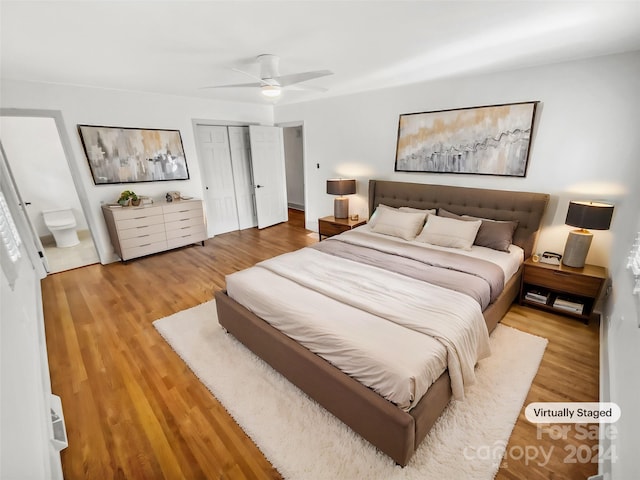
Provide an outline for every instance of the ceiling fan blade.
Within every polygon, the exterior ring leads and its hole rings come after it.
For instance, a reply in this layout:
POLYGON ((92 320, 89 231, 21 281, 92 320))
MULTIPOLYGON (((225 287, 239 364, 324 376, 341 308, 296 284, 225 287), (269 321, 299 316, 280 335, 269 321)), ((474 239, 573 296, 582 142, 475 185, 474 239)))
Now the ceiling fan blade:
POLYGON ((263 85, 263 83, 247 83, 243 84, 239 84, 219 85, 211 86, 199 87, 202 89, 226 88, 230 88, 251 87, 259 87, 263 85))
POLYGON ((243 74, 253 79, 261 82, 262 80, 259 76, 255 75, 252 74, 242 70, 235 68, 231 68, 232 71, 243 74))
POLYGON ((317 71, 313 71, 294 74, 285 75, 274 78, 282 87, 295 84, 322 77, 326 76, 333 75, 333 72, 326 70, 321 70, 317 71))
POLYGON ((328 91, 328 88, 320 87, 309 85, 298 84, 294 84, 286 87, 287 90, 300 91, 307 91, 324 92, 328 91))

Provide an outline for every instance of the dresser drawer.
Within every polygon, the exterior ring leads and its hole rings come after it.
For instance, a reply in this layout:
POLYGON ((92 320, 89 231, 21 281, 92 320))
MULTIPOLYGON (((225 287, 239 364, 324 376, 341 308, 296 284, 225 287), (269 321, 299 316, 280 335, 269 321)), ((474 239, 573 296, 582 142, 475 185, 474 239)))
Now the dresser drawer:
POLYGON ((188 201, 181 201, 165 204, 163 208, 165 214, 181 212, 189 211, 190 210, 194 210, 202 212, 202 202, 198 200, 188 201))
POLYGON ((167 232, 174 230, 179 230, 183 228, 188 227, 199 226, 204 227, 204 221, 202 216, 196 216, 198 217, 187 218, 183 218, 179 220, 168 222, 165 225, 167 232))
POLYGON ((163 215, 159 215, 147 216, 145 215, 132 218, 124 219, 120 219, 116 220, 116 225, 118 230, 121 231, 126 230, 131 228, 147 226, 160 224, 160 225, 164 224, 164 219, 163 215))
MULTIPOLYGON (((166 233, 167 239, 177 238, 182 237, 188 235, 197 235, 204 236, 205 232, 204 225, 201 223, 197 223, 194 225, 187 225, 182 222, 182 224, 179 228, 167 229, 166 233)), ((200 241, 200 239, 195 241, 200 241)))
POLYGON ((167 241, 168 248, 174 248, 204 241, 205 239, 204 231, 200 232, 195 232, 187 234, 186 233, 180 236, 176 236, 175 238, 168 238, 167 241))
POLYGON ((166 235, 164 231, 159 233, 144 234, 134 237, 125 239, 121 239, 120 243, 123 250, 134 247, 145 245, 151 243, 155 243, 163 241, 166 241, 166 235))
POLYGON ((154 223, 156 224, 142 225, 138 225, 131 228, 123 229, 119 231, 119 237, 121 241, 131 238, 140 237, 140 236, 158 233, 165 233, 165 225, 162 223, 154 223))
POLYGON ((167 223, 184 220, 194 218, 199 218, 202 223, 203 221, 203 214, 202 210, 184 210, 186 211, 181 211, 169 213, 164 213, 164 221, 167 223))
POLYGON ((537 285, 564 292, 585 296, 596 297, 601 287, 602 279, 583 275, 574 274, 570 272, 540 268, 525 268, 524 277, 523 281, 526 283, 537 285))
POLYGON ((123 260, 127 260, 133 258, 139 257, 167 250, 167 243, 165 239, 163 241, 144 244, 134 247, 122 249, 122 256, 123 260))
POLYGON ((111 210, 114 218, 117 221, 129 219, 141 218, 149 216, 155 216, 163 214, 163 210, 161 206, 155 206, 151 207, 124 207, 111 210))

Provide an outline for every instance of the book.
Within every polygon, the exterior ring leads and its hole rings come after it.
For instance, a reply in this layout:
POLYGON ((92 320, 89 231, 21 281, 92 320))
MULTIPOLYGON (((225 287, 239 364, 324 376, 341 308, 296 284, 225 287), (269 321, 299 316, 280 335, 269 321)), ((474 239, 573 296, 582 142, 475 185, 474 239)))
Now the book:
POLYGON ((535 290, 530 290, 526 292, 525 297, 528 300, 539 303, 544 303, 548 302, 549 294, 541 291, 535 290))
POLYGON ((582 314, 584 310, 584 304, 579 302, 558 297, 553 301, 553 307, 559 309, 575 313, 582 314))

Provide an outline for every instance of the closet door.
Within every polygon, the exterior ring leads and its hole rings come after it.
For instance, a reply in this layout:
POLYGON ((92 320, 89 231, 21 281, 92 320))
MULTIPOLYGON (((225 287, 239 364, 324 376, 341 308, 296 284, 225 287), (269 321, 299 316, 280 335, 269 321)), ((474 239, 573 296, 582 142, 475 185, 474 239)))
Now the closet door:
POLYGON ((255 190, 256 211, 258 223, 258 228, 264 228, 279 223, 287 221, 288 217, 285 164, 282 129, 278 127, 249 126, 251 151, 251 160, 255 190))
POLYGON ((248 127, 240 127, 228 126, 229 143, 235 190, 239 228, 243 229, 255 227, 257 223, 251 163, 251 153, 248 127))
POLYGON ((204 172, 207 221, 210 236, 239 229, 238 214, 231 157, 227 127, 223 126, 216 126, 198 125, 197 129, 202 159, 202 165, 204 172))

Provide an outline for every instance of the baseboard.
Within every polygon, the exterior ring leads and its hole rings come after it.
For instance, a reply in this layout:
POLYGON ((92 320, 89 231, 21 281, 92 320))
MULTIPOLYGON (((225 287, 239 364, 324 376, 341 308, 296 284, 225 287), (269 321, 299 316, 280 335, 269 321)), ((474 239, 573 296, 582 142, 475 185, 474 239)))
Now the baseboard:
POLYGON ((304 205, 299 204, 295 203, 288 203, 288 208, 300 211, 304 211, 305 209, 304 205))

